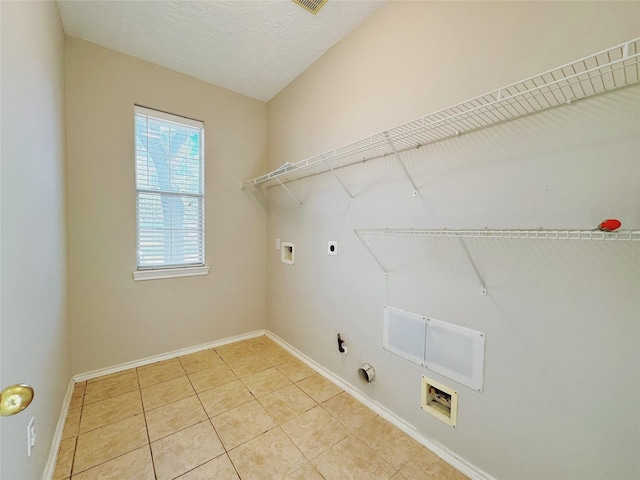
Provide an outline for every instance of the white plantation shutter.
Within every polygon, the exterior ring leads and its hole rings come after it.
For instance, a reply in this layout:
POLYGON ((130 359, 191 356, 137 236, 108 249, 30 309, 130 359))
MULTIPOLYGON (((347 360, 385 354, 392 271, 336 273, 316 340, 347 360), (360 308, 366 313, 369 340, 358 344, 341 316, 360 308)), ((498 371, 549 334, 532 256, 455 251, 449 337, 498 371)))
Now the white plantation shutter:
POLYGON ((204 126, 201 122, 135 106, 135 117, 137 213, 137 258, 138 270, 198 266, 204 266, 204 126))

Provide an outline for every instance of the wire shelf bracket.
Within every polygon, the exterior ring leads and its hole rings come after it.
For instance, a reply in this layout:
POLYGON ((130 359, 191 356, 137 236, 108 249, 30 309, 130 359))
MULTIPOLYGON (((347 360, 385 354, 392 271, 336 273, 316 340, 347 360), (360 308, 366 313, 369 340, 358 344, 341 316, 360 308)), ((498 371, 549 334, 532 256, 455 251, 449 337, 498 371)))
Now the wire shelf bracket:
POLYGON ((481 295, 487 296, 487 288, 482 276, 481 275, 464 241, 463 237, 457 237, 465 253, 467 258, 470 263, 479 282, 481 286, 481 295))
POLYGON ((294 200, 298 205, 300 209, 301 207, 302 209, 302 203, 284 184, 280 179, 280 178, 276 176, 275 179, 285 190, 294 200))
POLYGON ((334 176, 335 178, 350 198, 351 205, 355 203, 355 198, 350 192, 346 186, 331 166, 329 162, 325 159, 324 158, 324 162, 334 176))
MULTIPOLYGON (((273 171, 241 183, 242 188, 262 184, 270 186, 281 185, 310 176, 340 169, 376 158, 381 158, 399 153, 520 118, 532 114, 639 83, 640 79, 640 37, 631 40, 455 105, 438 111, 378 134, 294 163, 288 163, 273 171)), ((404 165, 400 162, 412 182, 404 165)))
POLYGON ((555 240, 610 241, 640 241, 640 230, 633 230, 609 232, 597 230, 546 230, 542 229, 532 230, 491 230, 487 229, 479 230, 452 230, 446 229, 442 230, 430 229, 354 229, 354 233, 358 238, 383 271, 386 279, 388 276, 387 271, 378 259, 362 237, 367 236, 413 236, 424 237, 457 238, 460 243, 481 287, 481 295, 487 296, 487 286, 464 240, 466 238, 501 239, 555 240))
POLYGON ((378 259, 374 253, 361 236, 359 232, 355 229, 354 232, 365 248, 369 253, 374 260, 383 271, 385 280, 386 279, 388 279, 388 273, 386 269, 378 259))
POLYGON ((393 153, 394 158, 395 157, 402 168, 406 176, 411 184, 413 188, 413 195, 414 197, 418 196, 418 189, 406 167, 402 161, 398 152, 391 138, 390 137, 388 132, 383 132, 393 153))

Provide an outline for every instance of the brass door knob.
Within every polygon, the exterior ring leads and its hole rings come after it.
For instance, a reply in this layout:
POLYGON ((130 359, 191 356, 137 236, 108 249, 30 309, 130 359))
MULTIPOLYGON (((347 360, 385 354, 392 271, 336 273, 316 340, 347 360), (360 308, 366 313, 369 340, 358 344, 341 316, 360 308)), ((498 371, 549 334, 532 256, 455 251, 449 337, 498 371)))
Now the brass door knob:
POLYGON ((34 395, 34 391, 31 386, 24 384, 16 384, 3 389, 0 393, 0 416, 8 416, 16 414, 22 411, 29 406, 33 399, 34 395))

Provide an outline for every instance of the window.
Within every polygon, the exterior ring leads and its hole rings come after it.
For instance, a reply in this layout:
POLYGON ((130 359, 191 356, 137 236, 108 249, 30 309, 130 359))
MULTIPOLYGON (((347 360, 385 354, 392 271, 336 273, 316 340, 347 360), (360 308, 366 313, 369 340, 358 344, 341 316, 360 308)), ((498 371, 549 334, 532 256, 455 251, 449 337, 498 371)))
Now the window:
POLYGON ((134 275, 135 280, 173 276, 179 276, 208 273, 196 268, 204 266, 204 126, 202 122, 135 106, 135 157, 137 204, 137 271, 134 275), (157 275, 159 269, 177 269, 172 273, 157 275))

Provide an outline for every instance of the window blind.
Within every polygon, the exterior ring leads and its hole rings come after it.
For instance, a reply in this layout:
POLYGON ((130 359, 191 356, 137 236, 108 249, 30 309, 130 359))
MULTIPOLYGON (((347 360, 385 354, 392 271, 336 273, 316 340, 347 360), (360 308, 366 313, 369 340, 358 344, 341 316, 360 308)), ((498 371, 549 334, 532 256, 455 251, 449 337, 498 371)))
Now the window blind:
POLYGON ((137 204, 137 258, 138 270, 204 265, 204 126, 201 122, 137 106, 135 110, 135 157, 137 204))

